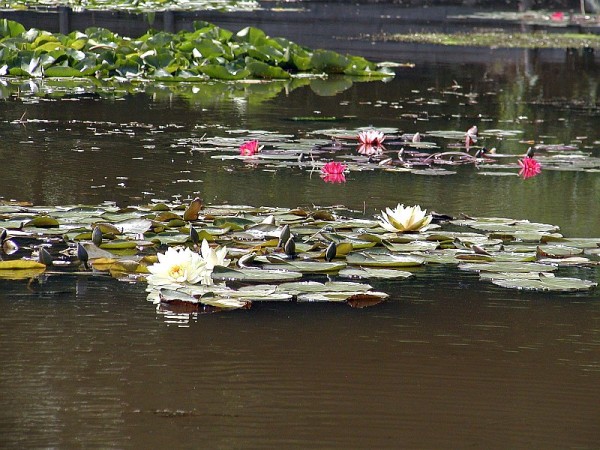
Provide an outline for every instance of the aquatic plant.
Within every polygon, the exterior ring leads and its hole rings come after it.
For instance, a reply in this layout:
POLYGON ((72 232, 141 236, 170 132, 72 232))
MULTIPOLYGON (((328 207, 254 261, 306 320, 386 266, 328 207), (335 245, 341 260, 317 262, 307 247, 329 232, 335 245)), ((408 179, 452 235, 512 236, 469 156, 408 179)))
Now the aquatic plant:
POLYGON ((283 38, 270 38, 260 29, 248 27, 236 33, 221 28, 207 22, 194 22, 194 31, 181 31, 175 34, 152 30, 137 38, 122 37, 104 28, 88 28, 84 32, 76 31, 63 35, 36 29, 26 30, 22 24, 5 19, 0 19, 0 75, 38 78, 43 77, 94 77, 102 79, 117 78, 142 80, 146 79, 172 81, 198 81, 210 79, 236 80, 249 79, 289 79, 300 73, 321 76, 325 74, 340 73, 360 77, 379 79, 394 76, 393 71, 382 68, 362 57, 339 54, 333 51, 308 49, 283 38))
POLYGON ((207 260, 204 259, 197 253, 188 248, 178 248, 170 247, 163 253, 157 253, 158 262, 147 267, 150 274, 147 278, 148 283, 154 285, 166 285, 174 283, 184 283, 195 284, 201 282, 205 284, 211 284, 210 273, 207 278, 208 268, 207 260))
POLYGON ((428 227, 432 220, 432 214, 427 215, 427 210, 422 210, 420 206, 416 205, 411 207, 406 207, 402 204, 398 204, 395 209, 386 208, 386 210, 381 212, 381 218, 379 222, 382 227, 391 232, 397 232, 401 233, 415 231, 425 231, 428 227))
POLYGON ((342 174, 347 170, 347 166, 346 165, 339 162, 333 161, 331 161, 327 163, 321 169, 323 174, 327 174, 331 175, 336 174, 342 174))
POLYGON ((242 143, 239 148, 240 152, 240 155, 245 156, 252 156, 259 152, 263 147, 259 145, 259 141, 257 140, 250 140, 252 141, 247 141, 242 143))
POLYGON ((523 179, 527 179, 536 176, 541 173, 541 164, 532 157, 527 156, 522 159, 518 160, 518 163, 520 167, 519 174, 523 179))
POLYGON ((334 184, 346 182, 345 172, 347 169, 347 165, 334 161, 330 161, 323 166, 321 170, 321 177, 326 183, 330 183, 334 184))
POLYGON ((358 135, 358 139, 360 144, 365 145, 375 146, 376 147, 381 145, 385 139, 385 135, 382 131, 372 129, 368 130, 360 131, 358 135))
POLYGON ((388 294, 374 290, 367 280, 402 280, 420 275, 414 269, 443 264, 478 273, 481 279, 504 288, 523 290, 569 292, 592 289, 598 284, 593 281, 555 274, 572 267, 597 266, 600 262, 600 238, 564 238, 554 225, 504 218, 456 218, 428 213, 417 206, 388 208, 381 218, 347 216, 345 208, 317 208, 313 210, 229 205, 205 205, 196 198, 188 203, 155 203, 121 209, 110 205, 58 207, 36 207, 22 203, 0 203, 0 257, 0 284, 9 279, 29 279, 29 289, 42 288, 46 277, 75 276, 109 276, 130 282, 147 282, 147 298, 162 309, 193 308, 200 312, 245 308, 258 301, 323 301, 344 303, 354 307, 371 306, 386 299, 388 294), (414 233, 398 233, 399 228, 418 230, 414 233), (314 278, 326 275, 328 282, 317 282, 314 278), (103 232, 100 241, 97 229, 103 232))
MULTIPOLYGON (((254 10, 260 7, 259 2, 252 0, 136 0, 86 0, 83 2, 80 0, 44 0, 43 3, 45 7, 68 6, 76 11, 91 10, 103 10, 137 12, 145 12, 171 10, 175 10, 179 11, 184 10, 193 11, 208 10, 231 11, 249 11, 254 10)), ((5 0, 2 7, 17 9, 28 9, 39 3, 28 0, 5 0)))

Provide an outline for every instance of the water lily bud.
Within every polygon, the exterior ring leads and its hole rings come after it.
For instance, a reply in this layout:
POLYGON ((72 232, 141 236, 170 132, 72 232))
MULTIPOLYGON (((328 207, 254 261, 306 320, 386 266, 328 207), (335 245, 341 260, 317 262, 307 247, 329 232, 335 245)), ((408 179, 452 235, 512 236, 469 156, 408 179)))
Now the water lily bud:
POLYGON ((287 241, 284 246, 284 251, 286 255, 290 256, 294 256, 295 254, 295 243, 292 236, 287 241))
POLYGON ((77 255, 78 259, 82 262, 85 268, 87 269, 89 268, 88 264, 89 256, 87 251, 84 246, 80 243, 78 243, 77 246, 77 255))
POLYGON ((283 247, 287 242, 290 238, 291 234, 290 228, 288 223, 283 228, 280 234, 280 238, 278 243, 278 247, 283 247))
POLYGON ((335 258, 337 249, 335 242, 331 242, 327 248, 325 252, 325 260, 329 262, 330 261, 331 261, 335 258))
POLYGON ((103 234, 99 226, 95 226, 92 233, 92 241, 95 245, 99 247, 102 244, 103 234))
POLYGON ((1 244, 2 251, 8 255, 11 255, 15 253, 19 250, 19 246, 11 239, 5 239, 1 244))
POLYGON ((190 238, 194 245, 195 245, 199 244, 199 240, 200 241, 198 232, 191 226, 190 227, 190 233, 189 231, 190 238))
POLYGON ((53 264, 53 258, 51 254, 43 247, 41 247, 39 251, 38 260, 41 263, 47 266, 49 266, 53 264))

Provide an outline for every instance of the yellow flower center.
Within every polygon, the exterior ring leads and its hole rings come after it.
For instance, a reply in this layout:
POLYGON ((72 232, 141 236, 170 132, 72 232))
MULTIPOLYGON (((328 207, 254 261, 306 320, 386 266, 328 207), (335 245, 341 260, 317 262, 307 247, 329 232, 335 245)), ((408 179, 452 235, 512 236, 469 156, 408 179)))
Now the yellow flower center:
POLYGON ((175 279, 177 279, 181 278, 184 274, 184 268, 179 265, 174 265, 170 267, 168 272, 169 276, 175 279))

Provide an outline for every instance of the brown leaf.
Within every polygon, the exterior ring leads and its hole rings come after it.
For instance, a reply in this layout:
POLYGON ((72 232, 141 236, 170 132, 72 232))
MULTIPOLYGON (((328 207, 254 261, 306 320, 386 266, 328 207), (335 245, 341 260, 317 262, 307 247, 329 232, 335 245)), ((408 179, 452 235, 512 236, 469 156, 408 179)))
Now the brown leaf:
POLYGON ((347 302, 351 307, 356 308, 363 308, 377 305, 383 301, 382 297, 366 294, 357 294, 348 298, 347 302))

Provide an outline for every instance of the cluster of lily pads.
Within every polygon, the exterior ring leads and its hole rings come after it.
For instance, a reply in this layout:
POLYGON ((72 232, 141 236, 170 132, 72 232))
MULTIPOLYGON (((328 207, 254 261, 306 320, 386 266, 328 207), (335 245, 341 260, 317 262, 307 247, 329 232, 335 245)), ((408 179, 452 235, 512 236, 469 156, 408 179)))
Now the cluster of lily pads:
POLYGON ((363 218, 341 208, 295 209, 225 205, 204 205, 200 199, 194 199, 189 204, 156 202, 148 205, 119 208, 111 203, 96 206, 40 207, 14 203, 0 205, 1 248, 0 279, 32 279, 69 274, 80 276, 110 276, 123 281, 148 283, 148 298, 163 308, 182 308, 186 311, 206 311, 249 307, 256 301, 310 301, 344 302, 356 307, 370 306, 387 299, 388 293, 374 291, 368 280, 402 280, 417 276, 429 266, 443 264, 478 273, 482 280, 507 288, 537 291, 584 291, 598 286, 594 281, 558 275, 566 268, 599 265, 600 238, 565 238, 554 225, 504 218, 451 217, 428 212, 417 205, 386 208, 379 216, 363 218), (327 282, 318 280, 326 274, 327 282))
MULTIPOLYGON (((264 146, 256 139, 242 142, 239 147, 239 155, 217 155, 212 158, 225 159, 241 159, 250 164, 261 164, 282 165, 288 160, 295 160, 294 165, 302 167, 319 168, 324 181, 330 183, 346 183, 346 173, 354 171, 381 169, 388 171, 405 172, 429 175, 449 175, 457 172, 446 169, 450 166, 471 165, 478 168, 503 169, 519 169, 512 172, 495 172, 496 175, 518 175, 525 179, 540 175, 543 166, 534 156, 537 151, 546 153, 552 146, 538 145, 530 147, 524 155, 500 154, 493 148, 489 150, 480 145, 476 145, 479 139, 477 125, 464 132, 455 132, 451 131, 392 135, 386 135, 383 131, 370 128, 357 130, 356 135, 346 134, 340 130, 327 130, 331 138, 331 142, 327 144, 316 144, 305 153, 299 150, 294 152, 274 150, 263 151, 264 146), (448 144, 449 151, 436 151, 440 148, 436 143, 424 141, 424 137, 438 135, 459 141, 448 144), (502 164, 502 162, 510 159, 517 161, 502 164), (343 159, 346 163, 334 160, 333 158, 343 159), (348 154, 354 147, 355 153, 348 154)), ((542 156, 542 160, 548 163, 548 167, 556 167, 553 161, 562 161, 558 158, 542 156)), ((562 155, 563 160, 569 161, 569 169, 572 170, 573 154, 562 155)), ((555 146, 565 152, 573 149, 565 146, 555 146)), ((493 172, 484 171, 486 175, 493 172)), ((210 142, 217 143, 216 139, 210 142)))
POLYGON ((247 11, 259 8, 259 2, 252 0, 37 0, 33 1, 29 0, 4 0, 5 7, 12 9, 26 9, 55 8, 61 6, 66 6, 71 7, 74 11, 93 10, 119 10, 131 12, 164 11, 162 10, 192 10, 247 11))
POLYGON ((334 73, 379 79, 392 77, 394 73, 358 56, 344 55, 328 50, 312 50, 294 43, 284 38, 270 38, 260 29, 248 27, 236 33, 221 28, 207 22, 197 21, 193 31, 181 31, 176 34, 151 30, 138 38, 122 37, 104 28, 88 28, 83 32, 75 31, 65 35, 34 29, 27 30, 20 23, 0 18, 0 75, 31 77, 85 77, 164 80, 171 81, 200 81, 210 79, 236 80, 247 79, 287 79, 297 76, 321 76, 334 73))

